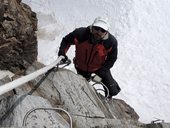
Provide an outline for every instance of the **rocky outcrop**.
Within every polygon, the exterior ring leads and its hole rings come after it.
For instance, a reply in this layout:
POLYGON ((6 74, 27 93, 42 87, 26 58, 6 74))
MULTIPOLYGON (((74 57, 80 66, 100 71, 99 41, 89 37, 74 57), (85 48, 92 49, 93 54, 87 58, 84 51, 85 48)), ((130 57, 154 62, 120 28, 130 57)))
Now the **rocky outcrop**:
MULTIPOLYGON (((135 128, 138 123, 138 116, 134 110, 122 100, 114 99, 111 101, 106 102, 103 96, 97 93, 94 88, 90 85, 88 83, 84 78, 68 70, 60 69, 56 71, 55 70, 44 76, 43 75, 19 88, 15 89, 15 95, 11 97, 7 96, 6 99, 3 95, 0 105, 1 121, 0 126, 10 127, 14 126, 15 127, 21 127, 23 124, 24 116, 27 112, 33 108, 38 107, 58 108, 59 107, 69 112, 72 118, 73 122, 73 128, 90 128, 97 127, 101 128, 108 127, 115 127, 119 126, 119 128, 123 128, 127 126, 130 127, 135 128), (121 123, 126 122, 127 124, 121 123)), ((54 110, 53 112, 45 110, 40 111, 36 111, 28 117, 27 124, 26 122, 27 127, 53 127, 55 126, 60 127, 56 122, 61 122, 65 128, 69 127, 69 123, 68 117, 66 118, 66 116, 59 118, 54 110), (64 123, 63 118, 65 118, 68 122, 64 123), (46 120, 46 123, 42 122, 42 120, 46 120)), ((42 67, 39 63, 35 63, 35 65, 28 68, 27 73, 30 73, 42 67)))
MULTIPOLYGON (((4 78, 0 80, 0 86, 4 84, 5 83, 11 82, 11 79, 7 76, 4 77, 4 78)), ((5 95, 0 96, 0 100, 1 100, 9 96, 13 96, 14 94, 14 92, 12 91, 9 92, 4 94, 5 95)))
POLYGON ((30 8, 30 7, 25 4, 21 3, 21 0, 0 0, 0 69, 3 70, 9 70, 15 73, 19 71, 25 70, 25 69, 37 59, 37 38, 36 34, 37 26, 37 22, 36 13, 32 12, 30 8))
POLYGON ((0 115, 1 120, 0 121, 0 126, 3 127, 22 127, 26 126, 30 128, 34 127, 39 128, 47 127, 51 128, 56 126, 59 128, 69 128, 69 124, 57 111, 53 110, 48 111, 43 109, 38 109, 34 111, 28 115, 28 118, 24 119, 24 117, 29 110, 31 110, 31 109, 39 106, 48 108, 52 108, 52 107, 48 101, 40 97, 27 95, 16 95, 12 97, 8 97, 0 102, 1 103, 0 108, 1 108, 0 115))
POLYGON ((170 123, 165 123, 161 122, 163 123, 153 123, 145 125, 144 128, 170 128, 170 123))
MULTIPOLYGON (((60 108, 68 111, 71 116, 73 123, 73 128, 153 128, 167 128, 170 126, 169 124, 161 123, 159 125, 155 123, 151 124, 144 124, 138 121, 139 117, 135 111, 128 105, 122 100, 118 99, 114 99, 110 101, 106 101, 103 96, 97 93, 96 91, 83 77, 76 74, 71 71, 64 69, 56 70, 50 72, 45 75, 40 76, 34 80, 28 83, 21 87, 17 88, 12 92, 10 92, 11 97, 10 95, 3 96, 5 95, 0 96, 0 127, 22 127, 24 119, 26 127, 47 127, 66 128, 70 127, 70 123, 69 116, 64 113, 60 111, 55 111, 42 109, 33 111, 26 119, 24 118, 27 112, 32 109, 37 107, 54 108, 60 108)), ((34 63, 34 65, 28 68, 27 72, 28 74, 44 66, 38 63, 34 63)), ((1 85, 4 81, 1 81, 1 85)))

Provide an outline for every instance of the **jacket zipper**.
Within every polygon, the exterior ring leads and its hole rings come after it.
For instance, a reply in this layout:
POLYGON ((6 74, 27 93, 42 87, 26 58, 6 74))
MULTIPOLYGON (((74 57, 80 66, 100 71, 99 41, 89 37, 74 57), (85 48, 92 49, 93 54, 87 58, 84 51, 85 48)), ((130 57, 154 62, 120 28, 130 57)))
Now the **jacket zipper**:
POLYGON ((97 53, 97 51, 96 51, 93 56, 92 60, 91 61, 92 64, 97 53))
POLYGON ((84 62, 86 65, 87 61, 87 54, 88 50, 86 48, 85 53, 85 58, 84 62))
POLYGON ((92 56, 91 55, 93 51, 94 47, 94 44, 91 49, 89 57, 87 63, 87 73, 88 71, 88 67, 92 56))

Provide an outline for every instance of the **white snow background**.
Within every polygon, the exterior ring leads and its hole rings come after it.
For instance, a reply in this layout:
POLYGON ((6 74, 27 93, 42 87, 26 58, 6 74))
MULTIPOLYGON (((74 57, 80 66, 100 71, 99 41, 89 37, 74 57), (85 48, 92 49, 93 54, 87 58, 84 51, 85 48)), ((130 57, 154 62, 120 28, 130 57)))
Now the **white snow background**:
MULTIPOLYGON (((26 3, 37 13, 38 19, 38 61, 48 65, 56 59, 59 46, 63 36, 64 36, 78 27, 91 25, 94 19, 98 16, 104 16, 109 18, 111 26, 110 31, 117 39, 119 44, 118 47, 119 52, 118 54, 118 58, 114 66, 111 70, 114 78, 119 84, 122 90, 115 98, 119 98, 125 100, 129 105, 133 107, 140 117, 140 122, 149 123, 153 120, 160 119, 170 123, 170 56, 170 0, 96 0, 22 0, 26 3)), ((74 47, 71 47, 67 55, 70 59, 74 57, 74 47)), ((67 68, 73 71, 75 71, 73 63, 67 68)), ((1 72, 1 77, 5 75, 1 72)))

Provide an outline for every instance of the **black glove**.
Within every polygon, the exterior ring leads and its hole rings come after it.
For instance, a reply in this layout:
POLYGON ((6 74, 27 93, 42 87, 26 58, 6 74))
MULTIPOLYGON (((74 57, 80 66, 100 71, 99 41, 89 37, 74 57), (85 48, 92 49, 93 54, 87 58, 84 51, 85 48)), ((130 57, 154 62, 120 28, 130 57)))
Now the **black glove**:
POLYGON ((65 58, 61 59, 61 60, 59 64, 63 64, 67 63, 68 59, 69 60, 67 56, 65 55, 66 56, 60 55, 65 58))
POLYGON ((61 60, 64 64, 68 59, 68 58, 65 54, 64 56, 62 55, 64 58, 61 60))
POLYGON ((63 56, 64 58, 60 61, 64 63, 68 60, 68 58, 64 52, 60 50, 58 53, 58 56, 63 56))

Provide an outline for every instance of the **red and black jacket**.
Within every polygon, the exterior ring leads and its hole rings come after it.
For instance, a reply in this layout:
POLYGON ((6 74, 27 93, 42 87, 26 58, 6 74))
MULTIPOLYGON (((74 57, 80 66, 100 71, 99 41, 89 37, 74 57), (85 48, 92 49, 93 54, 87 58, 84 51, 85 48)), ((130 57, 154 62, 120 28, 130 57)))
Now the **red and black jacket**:
POLYGON ((109 70, 113 65, 117 58, 117 41, 114 36, 109 33, 108 34, 108 38, 101 41, 102 42, 96 43, 92 43, 91 38, 90 26, 85 28, 80 28, 76 29, 72 32, 65 36, 62 41, 60 46, 58 56, 63 55, 65 56, 68 49, 69 49, 70 45, 74 45, 76 46, 75 59, 75 67, 83 71, 88 72, 95 72, 98 70, 109 70))

